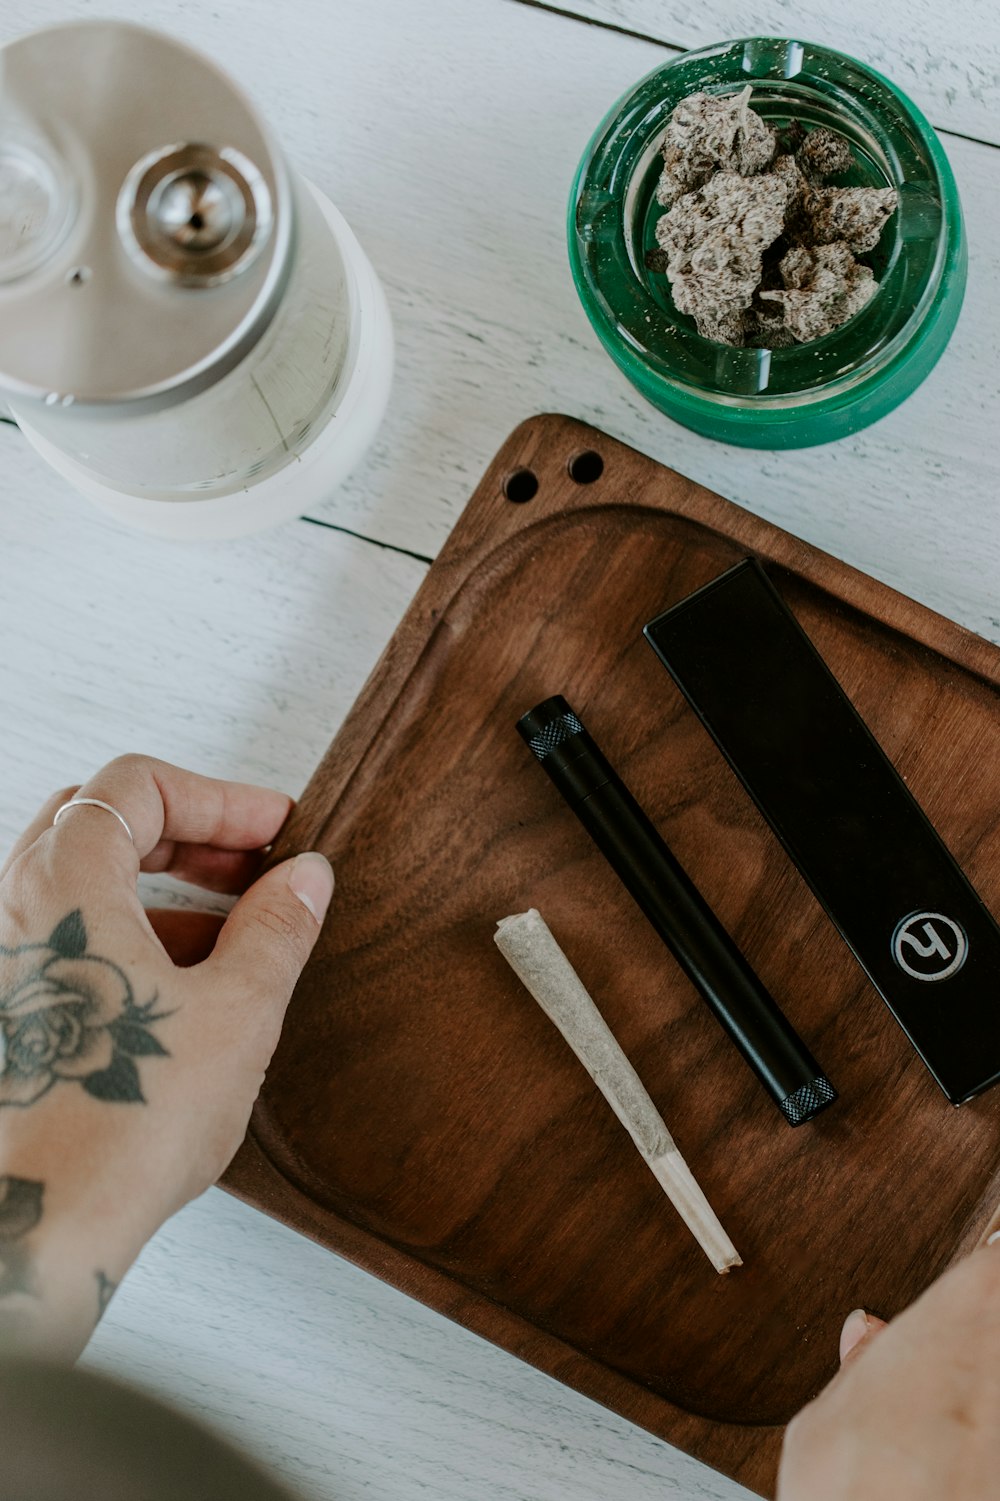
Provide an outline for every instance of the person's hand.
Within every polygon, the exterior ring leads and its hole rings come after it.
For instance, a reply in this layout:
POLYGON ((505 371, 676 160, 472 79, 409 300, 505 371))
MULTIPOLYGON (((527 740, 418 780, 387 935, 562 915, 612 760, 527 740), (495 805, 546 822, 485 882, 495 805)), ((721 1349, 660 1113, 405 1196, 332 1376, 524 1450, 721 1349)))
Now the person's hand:
POLYGON ((331 867, 319 853, 304 853, 255 877, 292 804, 282 792, 205 778, 143 756, 124 756, 100 770, 85 786, 59 792, 41 809, 0 872, 0 1346, 15 1341, 66 1356, 81 1350, 107 1297, 146 1240, 170 1214, 217 1180, 240 1144, 294 985, 317 937, 334 887, 331 867), (167 872, 217 892, 243 893, 226 919, 183 911, 145 912, 136 891, 139 870, 167 872), (73 806, 52 826, 56 808, 75 795, 98 798, 120 811, 135 840, 112 813, 94 806, 73 806))
POLYGON ((823 1392, 794 1419, 786 1431, 776 1501, 994 1501, 1000 1481, 1000 1243, 994 1241, 952 1267, 906 1311, 886 1325, 858 1310, 847 1319, 841 1338, 842 1369, 823 1392))

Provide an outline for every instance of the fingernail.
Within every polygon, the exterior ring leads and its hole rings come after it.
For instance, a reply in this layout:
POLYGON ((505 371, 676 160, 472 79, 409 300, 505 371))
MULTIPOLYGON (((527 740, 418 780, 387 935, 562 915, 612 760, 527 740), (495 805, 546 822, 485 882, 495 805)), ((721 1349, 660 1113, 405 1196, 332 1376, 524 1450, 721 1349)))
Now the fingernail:
POLYGON ((1000 1227, 994 1231, 987 1237, 986 1244, 988 1246, 995 1244, 1000 1243, 1000 1227))
POLYGON ((298 855, 291 864, 288 879, 291 890, 308 909, 318 923, 322 923, 329 905, 334 889, 334 873, 328 860, 319 852, 312 851, 298 855))
POLYGON ((854 1310, 847 1316, 840 1335, 839 1357, 842 1362, 849 1353, 869 1331, 870 1321, 867 1313, 862 1307, 854 1310))

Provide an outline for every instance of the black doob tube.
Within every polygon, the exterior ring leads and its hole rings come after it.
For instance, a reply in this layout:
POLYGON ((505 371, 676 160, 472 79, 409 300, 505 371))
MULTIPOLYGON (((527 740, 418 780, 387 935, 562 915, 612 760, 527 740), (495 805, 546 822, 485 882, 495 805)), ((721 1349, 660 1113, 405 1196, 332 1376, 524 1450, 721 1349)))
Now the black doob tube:
POLYGON ((788 1121, 793 1127, 813 1118, 837 1098, 837 1092, 620 778, 563 697, 554 695, 520 718, 516 728, 788 1121))

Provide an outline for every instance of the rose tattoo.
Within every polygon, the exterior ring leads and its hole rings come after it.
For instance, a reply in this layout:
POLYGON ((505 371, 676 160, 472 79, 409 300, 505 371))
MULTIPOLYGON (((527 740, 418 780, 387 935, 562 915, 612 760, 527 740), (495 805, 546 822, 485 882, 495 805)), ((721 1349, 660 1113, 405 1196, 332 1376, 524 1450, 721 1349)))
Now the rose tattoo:
POLYGON ((87 953, 88 940, 81 912, 75 909, 58 924, 46 943, 0 948, 0 1105, 31 1105, 60 1080, 77 1080, 94 1098, 122 1102, 144 1102, 135 1058, 147 1056, 169 1056, 149 1027, 168 1013, 155 1013, 156 997, 144 1005, 136 1005, 128 976, 112 961, 87 953))

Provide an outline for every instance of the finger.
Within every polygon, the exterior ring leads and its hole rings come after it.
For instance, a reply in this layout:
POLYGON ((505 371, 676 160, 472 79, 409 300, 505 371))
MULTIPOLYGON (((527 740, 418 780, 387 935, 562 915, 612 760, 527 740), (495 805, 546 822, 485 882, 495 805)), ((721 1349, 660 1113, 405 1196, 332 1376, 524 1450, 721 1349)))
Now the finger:
POLYGON ((31 846, 43 832, 52 826, 53 819, 59 807, 76 795, 79 790, 79 786, 71 786, 53 794, 42 806, 39 811, 15 842, 0 870, 1 880, 13 862, 31 846))
MULTIPOLYGON (((109 763, 79 789, 79 796, 98 798, 119 811, 132 832, 136 856, 141 862, 163 840, 186 844, 204 844, 232 850, 257 850, 272 842, 292 807, 292 799, 281 791, 206 777, 142 755, 125 755, 109 763)), ((92 846, 102 854, 125 849, 125 830, 105 810, 84 805, 70 809, 56 827, 55 834, 68 841, 92 846)))
POLYGON ((171 961, 181 967, 188 967, 204 961, 212 952, 225 918, 222 914, 195 912, 179 909, 148 909, 146 915, 155 934, 171 961))
POLYGON ((284 1010, 295 984, 316 941, 333 891, 334 879, 330 864, 321 854, 310 851, 280 864, 266 873, 237 901, 221 930, 213 953, 207 962, 217 981, 226 989, 284 1010))
POLYGON ((243 851, 226 850, 210 845, 200 845, 161 840, 141 862, 140 869, 147 873, 165 873, 208 890, 229 894, 241 894, 259 874, 265 856, 263 850, 243 851))
POLYGON ((882 1329, 886 1327, 886 1322, 860 1308, 851 1312, 846 1319, 841 1332, 839 1350, 840 1362, 842 1367, 857 1357, 861 1350, 867 1347, 882 1329))

